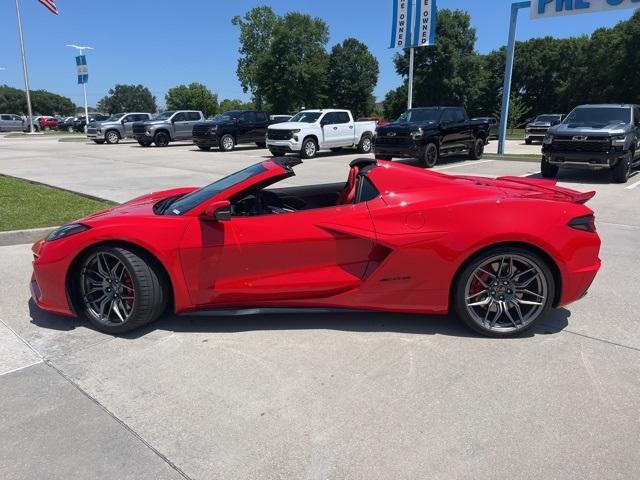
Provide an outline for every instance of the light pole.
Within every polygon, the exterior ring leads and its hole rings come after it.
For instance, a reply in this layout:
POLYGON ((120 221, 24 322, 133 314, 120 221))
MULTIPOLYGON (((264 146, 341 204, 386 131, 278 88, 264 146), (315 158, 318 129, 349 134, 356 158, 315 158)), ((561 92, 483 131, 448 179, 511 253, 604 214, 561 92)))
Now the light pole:
MULTIPOLYGON (((88 109, 87 97, 86 88, 86 82, 82 82, 83 92, 84 97, 85 117, 85 131, 87 127, 89 122, 88 109)), ((73 44, 68 44, 65 46, 78 50, 80 56, 84 55, 84 50, 93 50, 93 48, 88 46, 80 46, 73 44)))

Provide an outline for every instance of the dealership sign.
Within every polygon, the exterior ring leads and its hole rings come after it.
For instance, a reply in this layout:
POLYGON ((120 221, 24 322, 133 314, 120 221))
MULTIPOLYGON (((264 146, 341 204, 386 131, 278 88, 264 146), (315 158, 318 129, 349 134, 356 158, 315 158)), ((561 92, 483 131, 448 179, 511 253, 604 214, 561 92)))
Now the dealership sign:
POLYGON ((403 48, 424 46, 431 45, 435 42, 437 11, 436 0, 393 0, 392 34, 391 39, 390 48, 403 48))
POLYGON ((629 8, 640 8, 640 0, 533 0, 531 8, 531 18, 536 19, 595 12, 608 11, 629 8))

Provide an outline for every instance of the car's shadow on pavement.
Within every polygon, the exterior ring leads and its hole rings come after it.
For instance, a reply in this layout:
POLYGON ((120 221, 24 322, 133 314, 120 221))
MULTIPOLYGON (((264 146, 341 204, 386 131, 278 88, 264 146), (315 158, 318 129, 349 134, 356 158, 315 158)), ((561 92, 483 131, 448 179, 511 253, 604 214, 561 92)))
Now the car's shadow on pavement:
MULTIPOLYGON (((215 311, 197 315, 168 315, 150 324, 119 336, 126 339, 137 339, 157 330, 169 331, 179 333, 232 333, 252 331, 299 330, 330 330, 350 332, 381 332, 426 335, 440 335, 473 338, 485 338, 471 330, 453 315, 435 315, 342 311, 308 311, 295 313, 271 312, 260 309, 245 309, 215 311)), ((29 310, 32 323, 42 328, 64 331, 71 331, 77 327, 94 328, 80 319, 54 315, 41 310, 29 299, 29 310)), ((568 326, 569 310, 561 308, 552 310, 543 322, 518 337, 522 338, 559 333, 568 326)))
MULTIPOLYGON (((572 169, 561 169, 555 179, 557 181, 561 182, 576 183, 590 185, 601 185, 614 184, 609 170, 597 170, 593 171, 572 169)), ((640 170, 634 170, 629 177, 629 181, 640 178, 640 170)), ((528 175, 527 178, 547 180, 539 173, 528 175)), ((619 185, 623 186, 626 184, 621 184, 619 185)))

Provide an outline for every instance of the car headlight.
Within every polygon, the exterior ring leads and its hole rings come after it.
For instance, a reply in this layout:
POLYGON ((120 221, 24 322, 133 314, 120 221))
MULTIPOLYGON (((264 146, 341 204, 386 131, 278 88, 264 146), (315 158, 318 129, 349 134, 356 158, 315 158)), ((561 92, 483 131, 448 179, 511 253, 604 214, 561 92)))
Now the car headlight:
POLYGON ((624 135, 617 135, 612 137, 612 144, 615 146, 624 146, 626 140, 626 136, 624 135))
POLYGON ((217 125, 210 128, 210 133, 216 133, 218 129, 218 126, 217 125))
POLYGON ((414 139, 421 138, 423 134, 423 128, 419 128, 416 130, 411 132, 411 135, 414 139))
POLYGON ((48 241, 53 241, 74 235, 90 229, 90 227, 86 225, 78 223, 65 225, 57 229, 47 236, 45 240, 48 241))
POLYGON ((546 134, 543 140, 543 143, 546 144, 551 144, 553 141, 554 136, 550 134, 546 134))

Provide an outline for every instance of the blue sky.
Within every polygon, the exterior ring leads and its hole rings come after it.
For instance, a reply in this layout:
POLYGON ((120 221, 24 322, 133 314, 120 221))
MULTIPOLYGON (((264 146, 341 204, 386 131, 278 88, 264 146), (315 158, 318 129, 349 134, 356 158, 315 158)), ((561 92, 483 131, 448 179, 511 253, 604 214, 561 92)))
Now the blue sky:
MULTIPOLYGON (((82 103, 81 87, 76 85, 74 51, 64 45, 68 43, 85 44, 96 48, 87 55, 91 78, 88 87, 89 104, 93 105, 116 83, 141 83, 148 86, 161 105, 167 89, 177 84, 197 81, 205 84, 222 98, 245 98, 235 73, 238 51, 238 30, 229 22, 234 15, 241 15, 254 6, 268 4, 280 15, 295 9, 324 19, 331 29, 329 47, 351 35, 367 45, 380 62, 380 78, 375 92, 380 100, 387 91, 399 85, 400 81, 393 68, 392 58, 395 50, 389 50, 391 0, 273 0, 266 2, 254 0, 110 0, 106 1, 56 0, 61 14, 56 18, 35 0, 21 0, 23 23, 32 89, 46 89, 69 97, 78 104, 82 103)), ((439 8, 463 9, 469 12, 478 37, 477 50, 486 53, 506 43, 511 0, 438 0, 439 8)), ((550 35, 558 38, 590 33, 597 28, 612 25, 631 16, 633 10, 579 15, 560 19, 530 20, 525 9, 518 24, 518 39, 550 35)), ((0 1, 0 68, 0 83, 23 88, 14 0, 0 1)))

